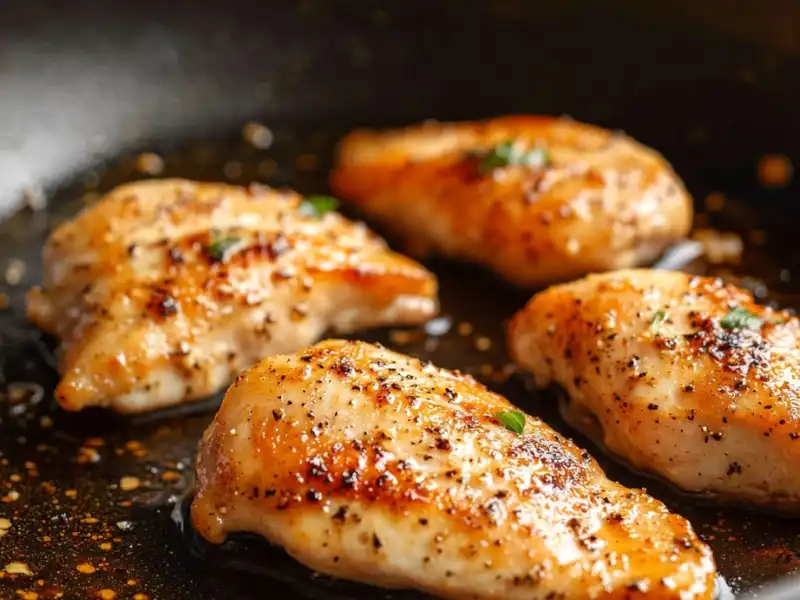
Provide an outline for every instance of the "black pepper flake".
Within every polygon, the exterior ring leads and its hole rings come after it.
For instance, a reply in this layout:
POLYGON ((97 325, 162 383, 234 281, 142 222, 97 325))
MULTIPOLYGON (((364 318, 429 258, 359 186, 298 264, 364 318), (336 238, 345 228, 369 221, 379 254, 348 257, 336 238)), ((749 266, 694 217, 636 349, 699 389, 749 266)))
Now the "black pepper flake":
POLYGON ((323 497, 322 493, 318 491, 313 489, 309 489, 306 494, 307 500, 311 502, 317 502, 321 501, 323 497))
POLYGON ((283 409, 273 409, 272 412, 273 417, 275 421, 279 421, 284 417, 284 413, 283 409))
POLYGON ((340 506, 336 513, 332 517, 333 520, 339 521, 343 522, 345 520, 349 510, 348 506, 340 506))
POLYGON ((653 411, 658 409, 659 408, 658 404, 653 403, 649 403, 647 407, 648 410, 653 411))
POLYGON ((377 534, 373 533, 372 539, 372 543, 373 547, 376 551, 381 549, 380 548, 382 547, 382 543, 377 534))

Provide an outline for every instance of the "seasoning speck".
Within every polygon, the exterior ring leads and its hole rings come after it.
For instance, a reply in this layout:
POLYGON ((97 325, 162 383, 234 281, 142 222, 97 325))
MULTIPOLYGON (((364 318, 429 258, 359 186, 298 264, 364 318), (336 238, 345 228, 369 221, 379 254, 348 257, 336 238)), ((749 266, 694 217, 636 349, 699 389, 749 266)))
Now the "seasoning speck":
POLYGON ((76 568, 79 572, 83 574, 92 574, 96 572, 96 568, 89 563, 81 563, 76 566, 76 568))

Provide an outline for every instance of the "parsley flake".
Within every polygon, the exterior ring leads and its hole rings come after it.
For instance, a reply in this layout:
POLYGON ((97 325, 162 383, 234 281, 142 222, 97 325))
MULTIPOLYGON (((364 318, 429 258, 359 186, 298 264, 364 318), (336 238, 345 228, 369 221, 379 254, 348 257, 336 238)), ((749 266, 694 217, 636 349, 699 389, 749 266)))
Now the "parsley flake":
POLYGON ((339 206, 339 201, 334 197, 327 195, 312 195, 304 198, 299 207, 299 211, 302 216, 319 218, 329 212, 337 210, 339 206))
POLYGON ((507 411, 499 411, 495 415, 502 424, 508 429, 518 434, 522 434, 524 432, 526 421, 524 413, 514 410, 509 410, 507 411))
POLYGON ((667 315, 665 311, 661 310, 657 310, 652 320, 651 325, 651 329, 653 333, 657 334, 662 323, 666 318, 667 315))
POLYGON ((478 166, 478 170, 481 175, 485 175, 498 168, 513 165, 524 166, 533 169, 542 169, 550 164, 550 156, 546 149, 541 147, 526 149, 512 141, 503 141, 485 153, 480 154, 481 160, 478 166))
POLYGON ((725 329, 730 330, 745 328, 758 328, 762 325, 763 321, 743 307, 739 306, 731 309, 720 321, 720 326, 725 329))
POLYGON ((235 247, 242 240, 237 237, 229 236, 227 237, 220 237, 211 242, 205 249, 206 252, 211 259, 218 262, 223 262, 227 259, 229 251, 235 247))

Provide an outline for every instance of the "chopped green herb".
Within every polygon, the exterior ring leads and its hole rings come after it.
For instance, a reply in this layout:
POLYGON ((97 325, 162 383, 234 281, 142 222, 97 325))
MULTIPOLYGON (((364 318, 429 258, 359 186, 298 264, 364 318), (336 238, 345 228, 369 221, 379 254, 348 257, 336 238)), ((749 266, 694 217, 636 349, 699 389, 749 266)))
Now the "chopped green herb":
POLYGON ((508 411, 500 411, 495 415, 502 424, 508 429, 518 434, 522 434, 524 431, 526 422, 525 415, 520 411, 510 410, 508 411))
POLYGON ((763 321, 743 307, 734 307, 720 321, 720 326, 725 329, 731 330, 745 328, 755 328, 760 327, 763 321))
POLYGON ((228 252, 242 240, 237 237, 229 236, 227 237, 220 237, 211 242, 205 249, 209 257, 215 261, 224 262, 227 258, 228 252))
POLYGON ((666 318, 666 312, 662 310, 658 310, 655 314, 652 320, 651 324, 651 328, 652 332, 657 334, 661 324, 666 318))
POLYGON ((301 216, 314 217, 319 218, 328 212, 336 210, 339 206, 339 201, 334 197, 326 195, 314 195, 305 197, 300 205, 299 209, 301 216))
POLYGON ((546 167, 550 161, 550 156, 546 149, 538 147, 527 150, 513 141, 506 141, 498 144, 487 152, 482 154, 478 169, 480 175, 485 175, 496 169, 511 165, 525 166, 534 169, 540 169, 546 167))

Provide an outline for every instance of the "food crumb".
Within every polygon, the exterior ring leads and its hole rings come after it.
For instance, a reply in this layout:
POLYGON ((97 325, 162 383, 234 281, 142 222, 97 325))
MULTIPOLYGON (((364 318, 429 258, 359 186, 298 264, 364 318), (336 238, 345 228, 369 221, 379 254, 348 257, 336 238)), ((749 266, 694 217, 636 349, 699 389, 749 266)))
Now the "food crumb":
POLYGON ((161 480, 167 482, 171 482, 181 480, 183 476, 179 473, 175 471, 165 471, 161 476, 161 480))
POLYGON ((142 593, 137 593, 133 595, 133 600, 149 600, 148 596, 146 594, 142 593))
POLYGON ((64 492, 65 496, 66 496, 73 499, 77 497, 78 493, 76 489, 69 489, 64 492))
POLYGON ((135 490, 140 487, 141 483, 137 477, 131 476, 125 476, 120 479, 119 486, 121 490, 126 491, 131 491, 135 490))
POLYGON ((33 591, 17 590, 17 595, 23 600, 37 600, 39 596, 37 592, 33 591))
POLYGON ((12 562, 5 565, 4 570, 6 573, 16 575, 32 576, 33 573, 27 564, 23 562, 12 562))
POLYGON ((123 531, 129 531, 133 529, 133 523, 129 521, 118 521, 116 524, 117 528, 123 531))
POLYGON ((114 600, 117 595, 115 591, 106 588, 98 591, 97 596, 102 600, 114 600))
POLYGON ((130 586, 135 586, 137 583, 138 582, 134 579, 130 579, 127 581, 127 585, 130 586))
POLYGON ((135 164, 135 170, 142 174, 151 175, 157 175, 163 172, 164 168, 164 161, 159 155, 151 152, 146 152, 137 156, 135 164))
POLYGON ((76 568, 79 572, 83 574, 92 574, 96 572, 96 568, 89 563, 81 563, 76 566, 76 568))
POLYGON ((244 127, 242 131, 243 139, 252 146, 260 150, 268 149, 273 144, 274 136, 271 130, 262 124, 257 122, 249 122, 244 127))
POLYGON ((104 551, 110 551, 113 547, 111 543, 109 542, 104 542, 100 544, 99 543, 99 548, 104 551))
POLYGON ((27 269, 27 266, 25 262, 17 258, 13 258, 8 261, 5 273, 5 280, 8 285, 15 286, 20 284, 24 276, 27 269))
POLYGON ((760 181, 763 186, 771 188, 781 188, 786 187, 791 183, 793 176, 793 165, 791 161, 787 156, 780 154, 768 154, 761 157, 758 164, 758 176, 760 181))

